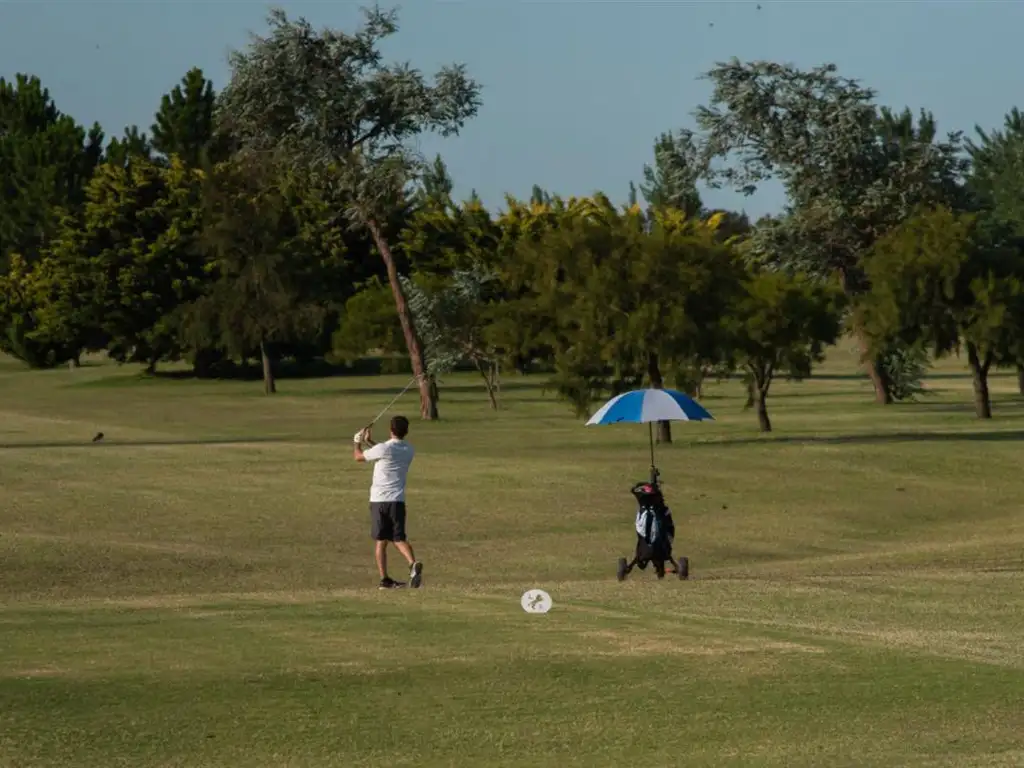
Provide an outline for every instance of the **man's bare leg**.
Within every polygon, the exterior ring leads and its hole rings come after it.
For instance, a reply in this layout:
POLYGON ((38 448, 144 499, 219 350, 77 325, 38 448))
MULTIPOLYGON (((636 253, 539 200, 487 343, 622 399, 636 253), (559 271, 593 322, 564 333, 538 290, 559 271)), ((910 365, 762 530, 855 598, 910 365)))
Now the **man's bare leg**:
POLYGON ((410 566, 415 562, 414 554, 411 545, 406 541, 397 541, 399 542, 394 542, 396 547, 405 558, 410 566))
POLYGON ((406 540, 394 542, 396 546, 409 563, 410 567, 410 579, 409 583, 411 587, 418 588, 421 584, 423 567, 422 563, 416 561, 412 547, 406 540))
POLYGON ((387 541, 377 541, 376 544, 375 553, 376 561, 381 579, 387 578, 387 555, 386 553, 387 541))

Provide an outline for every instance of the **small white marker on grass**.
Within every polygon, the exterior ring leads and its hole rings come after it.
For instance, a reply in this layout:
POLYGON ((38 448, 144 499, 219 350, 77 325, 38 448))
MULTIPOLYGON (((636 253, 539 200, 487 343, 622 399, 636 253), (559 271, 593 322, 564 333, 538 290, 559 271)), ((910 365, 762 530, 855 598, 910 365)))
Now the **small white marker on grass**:
POLYGON ((524 611, 528 613, 546 613, 552 608, 552 600, 549 594, 543 590, 537 589, 533 589, 523 593, 521 600, 521 604, 524 611))

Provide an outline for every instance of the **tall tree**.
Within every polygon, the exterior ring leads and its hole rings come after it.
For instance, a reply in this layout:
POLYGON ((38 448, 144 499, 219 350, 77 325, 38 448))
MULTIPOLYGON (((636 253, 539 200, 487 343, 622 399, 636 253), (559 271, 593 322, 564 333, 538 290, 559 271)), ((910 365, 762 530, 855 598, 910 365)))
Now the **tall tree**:
MULTIPOLYGON (((975 128, 977 140, 968 139, 967 144, 972 163, 969 184, 975 206, 980 216, 989 219, 995 227, 1012 233, 1016 241, 1024 240, 1024 115, 1015 107, 1005 117, 1002 129, 988 132, 979 127, 975 128)), ((1019 394, 1024 395, 1024 339, 1021 339, 1021 353, 1013 363, 1016 368, 1019 394)), ((1024 251, 1018 251, 1019 257, 1024 261, 1024 251)))
POLYGON ((145 362, 151 371, 159 361, 177 360, 181 352, 176 320, 180 306, 198 296, 205 282, 205 259, 199 245, 201 217, 199 176, 176 160, 165 168, 139 158, 125 167, 103 164, 88 187, 88 201, 81 222, 68 218, 50 252, 53 268, 43 326, 50 337, 70 343, 77 339, 99 339, 113 359, 124 362, 145 362))
POLYGON ((441 372, 452 369, 462 360, 469 360, 482 376, 492 409, 498 410, 497 391, 499 380, 499 351, 489 338, 488 329, 495 276, 479 265, 466 269, 455 269, 450 277, 421 279, 425 286, 408 279, 402 280, 423 338, 431 371, 441 372))
POLYGON ((105 151, 104 159, 106 163, 126 168, 133 160, 153 161, 153 147, 149 137, 136 126, 132 125, 125 128, 122 138, 113 137, 105 151))
POLYGON ((987 377, 992 366, 1013 358, 1024 327, 1024 296, 1019 258, 1000 238, 994 238, 975 215, 939 208, 917 213, 877 242, 863 264, 873 289, 861 307, 866 326, 882 339, 894 336, 930 347, 936 356, 944 356, 965 347, 973 378, 976 416, 991 419, 992 411, 987 377))
POLYGON ((88 132, 71 117, 61 112, 38 77, 18 74, 12 82, 0 77, 0 272, 5 271, 8 258, 13 254, 20 254, 29 264, 36 261, 65 214, 76 213, 84 202, 84 189, 99 162, 102 151, 103 133, 96 124, 88 132))
POLYGON ((418 191, 418 201, 421 206, 433 206, 443 208, 451 203, 454 183, 440 154, 438 154, 431 165, 425 168, 420 181, 421 185, 418 191))
MULTIPOLYGON (((775 265, 822 276, 839 276, 849 297, 863 296, 868 289, 861 261, 875 242, 923 204, 955 204, 966 165, 960 154, 961 134, 950 133, 944 141, 936 141, 934 122, 926 113, 916 128, 908 115, 881 112, 874 102, 875 92, 856 81, 839 76, 832 63, 807 71, 767 61, 743 63, 733 58, 706 73, 715 88, 709 105, 698 108, 697 123, 705 133, 702 151, 704 174, 712 186, 730 185, 750 195, 769 178, 781 181, 789 199, 784 215, 759 225, 751 236, 751 256, 769 261, 784 254, 784 263, 775 265), (724 167, 714 167, 717 160, 726 160, 724 167)), ((867 355, 869 341, 859 332, 878 403, 893 401, 880 355, 867 355)))
MULTIPOLYGON (((715 364, 726 359, 724 320, 739 289, 742 270, 736 254, 714 236, 714 221, 707 224, 686 219, 681 211, 668 210, 649 220, 636 208, 618 212, 606 198, 600 197, 564 208, 559 226, 539 230, 536 237, 520 237, 514 269, 507 269, 512 288, 527 291, 518 301, 529 304, 529 313, 546 319, 545 340, 553 349, 556 369, 555 386, 580 415, 587 413, 595 397, 605 392, 617 393, 646 381, 659 388, 667 378, 679 379, 682 368, 694 360, 715 364)), ((659 428, 659 440, 666 441, 671 437, 659 428)))
POLYGON ((272 155, 239 156, 219 165, 205 185, 204 246, 211 260, 211 270, 215 283, 183 311, 185 338, 198 348, 218 343, 231 354, 244 357, 254 350, 261 358, 265 394, 277 392, 275 366, 278 346, 319 330, 326 314, 319 287, 327 268, 333 268, 343 246, 329 231, 316 225, 327 217, 320 215, 304 221, 304 208, 324 208, 309 180, 272 155))
POLYGON ((415 376, 419 379, 422 418, 437 418, 437 410, 426 374, 422 345, 408 307, 390 245, 394 233, 387 230, 388 218, 404 203, 406 186, 422 171, 424 164, 408 145, 423 132, 453 135, 478 111, 480 89, 461 66, 441 67, 432 83, 407 64, 385 64, 379 49, 382 42, 398 32, 397 14, 376 9, 365 11, 365 24, 353 34, 327 28, 318 32, 303 18, 291 22, 283 11, 276 8, 269 16, 270 32, 267 37, 255 37, 246 51, 231 55, 232 78, 221 96, 218 113, 225 128, 245 151, 279 150, 347 190, 351 200, 344 213, 354 225, 368 228, 385 265, 415 376))
POLYGON ((215 162, 223 158, 210 156, 210 151, 215 138, 214 114, 216 97, 212 82, 207 79, 200 68, 192 68, 170 92, 162 97, 160 106, 151 129, 153 149, 167 157, 175 154, 191 167, 201 166, 207 161, 215 162))
POLYGON ((772 382, 781 375, 798 381, 810 375, 812 366, 823 359, 826 347, 834 343, 840 332, 840 309, 843 295, 836 285, 825 284, 802 275, 773 271, 755 271, 745 282, 745 290, 736 305, 733 314, 738 322, 735 328, 735 363, 741 367, 747 380, 751 403, 755 408, 761 432, 769 432, 772 428, 767 406, 767 399, 772 382))
POLYGON ((692 132, 683 130, 676 133, 663 133, 657 139, 654 146, 654 166, 645 165, 643 171, 645 182, 640 186, 643 196, 650 206, 656 208, 673 208, 681 211, 688 217, 700 216, 704 208, 697 186, 700 175, 700 153, 692 132))

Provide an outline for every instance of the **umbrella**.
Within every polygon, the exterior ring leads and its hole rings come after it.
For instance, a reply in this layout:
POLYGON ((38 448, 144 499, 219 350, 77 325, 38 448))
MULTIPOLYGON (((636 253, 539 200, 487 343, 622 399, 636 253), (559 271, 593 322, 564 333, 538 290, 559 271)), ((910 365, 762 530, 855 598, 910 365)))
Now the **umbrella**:
POLYGON ((651 455, 651 466, 654 471, 654 454, 653 423, 663 421, 693 421, 714 420, 713 416, 702 406, 690 397, 676 390, 648 388, 630 391, 614 397, 604 404, 587 422, 587 426, 612 424, 624 422, 635 423, 648 423, 651 455))

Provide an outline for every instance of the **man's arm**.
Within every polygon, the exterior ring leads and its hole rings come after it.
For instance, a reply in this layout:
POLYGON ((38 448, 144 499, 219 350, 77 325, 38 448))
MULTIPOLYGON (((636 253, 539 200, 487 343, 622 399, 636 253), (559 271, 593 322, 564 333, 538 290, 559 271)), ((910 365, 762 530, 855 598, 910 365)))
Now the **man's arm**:
POLYGON ((353 454, 355 461, 360 462, 374 461, 381 458, 380 452, 374 450, 378 445, 372 439, 370 435, 369 429, 359 431, 354 437, 354 450, 353 454), (364 451, 363 446, 364 442, 368 450, 364 451))

